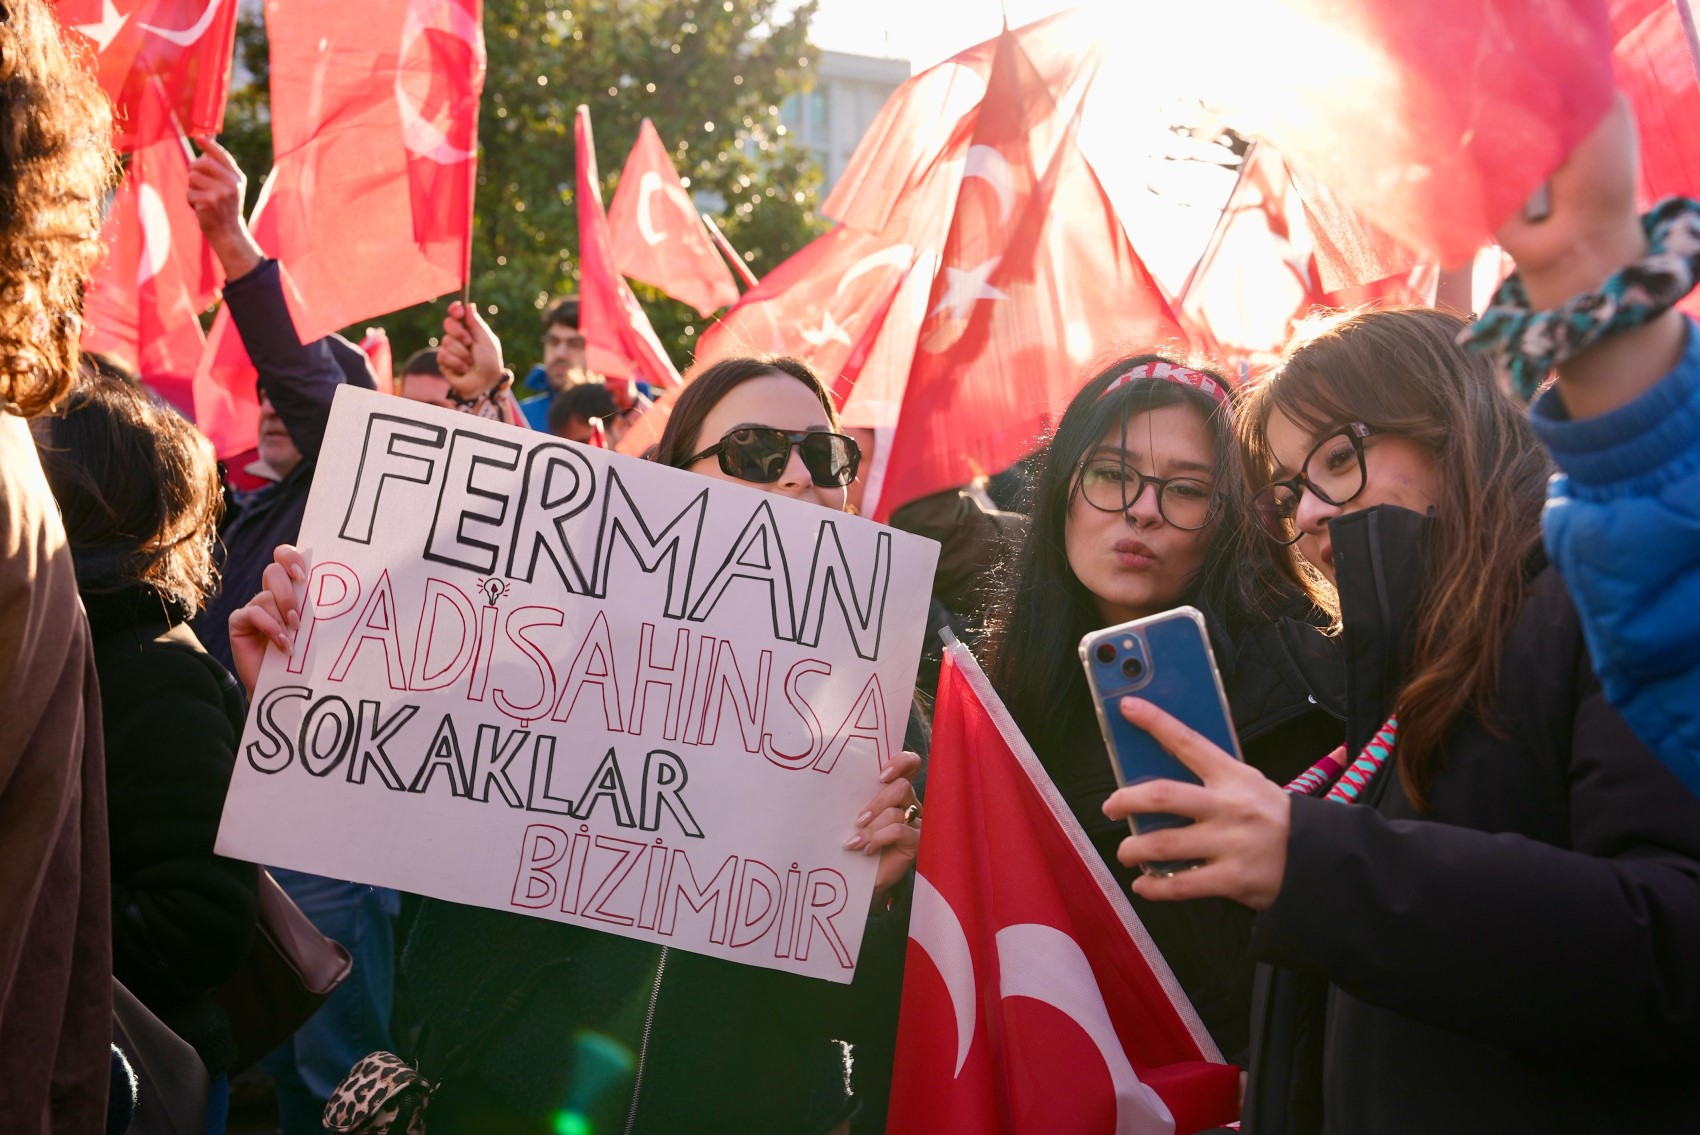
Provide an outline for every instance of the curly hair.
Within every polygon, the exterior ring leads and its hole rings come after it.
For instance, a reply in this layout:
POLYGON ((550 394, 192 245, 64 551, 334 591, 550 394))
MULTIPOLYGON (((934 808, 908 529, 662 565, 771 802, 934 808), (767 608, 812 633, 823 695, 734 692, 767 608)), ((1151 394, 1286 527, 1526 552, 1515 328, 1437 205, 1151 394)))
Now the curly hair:
POLYGON ((51 7, 43 0, 0 0, 0 406, 33 417, 66 394, 76 373, 83 287, 100 250, 101 211, 116 168, 111 148, 111 112, 105 94, 63 42, 51 7))

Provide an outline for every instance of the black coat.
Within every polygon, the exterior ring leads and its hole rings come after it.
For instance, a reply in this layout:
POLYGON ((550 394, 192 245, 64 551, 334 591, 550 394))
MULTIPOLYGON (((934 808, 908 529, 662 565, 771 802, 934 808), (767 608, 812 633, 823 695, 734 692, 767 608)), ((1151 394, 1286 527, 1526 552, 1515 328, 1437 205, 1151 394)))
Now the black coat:
POLYGON ((225 1070, 237 1055, 228 1019, 209 993, 236 972, 249 947, 257 919, 257 867, 212 854, 243 722, 242 698, 233 678, 206 653, 175 609, 149 588, 136 588, 116 595, 85 595, 94 642, 106 743, 112 889, 114 974, 159 1018, 194 1047, 211 1073, 225 1070))
MULTIPOLYGON (((1700 803, 1639 743, 1602 697, 1571 602, 1554 570, 1532 572, 1527 598, 1502 651, 1501 688, 1489 712, 1497 731, 1468 716, 1453 727, 1425 814, 1413 807, 1391 767, 1371 786, 1367 806, 1295 798, 1284 885, 1274 904, 1256 919, 1253 951, 1275 966, 1261 972, 1245 1130, 1259 1134, 1323 1131, 1352 1135, 1407 1132, 1627 1132, 1696 1130, 1700 1115, 1700 803)), ((1331 525, 1344 620, 1349 736, 1354 749, 1380 724, 1400 683, 1411 613, 1421 592, 1423 518, 1385 506, 1349 515, 1331 525)))
POLYGON ((228 618, 260 590, 262 573, 273 560, 275 546, 297 541, 334 395, 344 383, 370 388, 376 385, 362 353, 336 335, 302 344, 296 335, 285 300, 277 261, 266 260, 258 268, 224 286, 224 298, 258 375, 258 385, 272 403, 303 459, 282 480, 239 497, 221 529, 221 588, 192 626, 208 651, 223 667, 232 667, 228 636, 228 618))
MULTIPOLYGON (((1105 818, 1100 807, 1117 788, 1109 758, 1095 723, 1072 741, 1041 737, 1035 747, 1051 778, 1159 948, 1226 1061, 1244 1066, 1248 1055, 1254 962, 1249 952, 1253 912, 1227 899, 1202 899, 1181 903, 1147 901, 1128 890, 1137 873, 1116 860, 1116 849, 1130 833, 1126 823, 1105 818)), ((1301 621, 1284 619, 1255 625, 1232 637, 1218 630, 1211 636, 1241 747, 1247 762, 1277 783, 1286 784, 1340 744, 1343 739, 1338 697, 1297 665, 1293 646, 1310 627, 1301 621)), ((1337 682, 1337 674, 1324 669, 1319 680, 1337 682)))

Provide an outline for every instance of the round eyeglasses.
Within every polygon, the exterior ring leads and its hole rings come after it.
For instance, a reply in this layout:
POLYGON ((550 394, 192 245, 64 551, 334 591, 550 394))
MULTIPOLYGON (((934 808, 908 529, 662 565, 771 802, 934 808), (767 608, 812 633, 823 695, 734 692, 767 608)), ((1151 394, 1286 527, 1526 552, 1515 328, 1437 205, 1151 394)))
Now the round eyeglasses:
POLYGON ((1189 531, 1200 530, 1209 524, 1218 510, 1220 499, 1211 483, 1192 477, 1159 478, 1147 475, 1118 459, 1100 457, 1082 462, 1078 484, 1082 496, 1091 507, 1106 512, 1126 512, 1139 500, 1148 485, 1154 486, 1159 513, 1166 522, 1176 528, 1189 531))
POLYGON ((1324 436, 1305 457, 1299 472, 1292 477, 1268 484, 1255 495, 1252 502, 1253 514, 1265 535, 1281 545, 1289 545, 1297 541, 1301 534, 1296 521, 1296 511, 1301 495, 1308 490, 1328 505, 1343 506, 1363 492, 1367 479, 1363 440, 1377 432, 1363 422, 1351 422, 1324 436))

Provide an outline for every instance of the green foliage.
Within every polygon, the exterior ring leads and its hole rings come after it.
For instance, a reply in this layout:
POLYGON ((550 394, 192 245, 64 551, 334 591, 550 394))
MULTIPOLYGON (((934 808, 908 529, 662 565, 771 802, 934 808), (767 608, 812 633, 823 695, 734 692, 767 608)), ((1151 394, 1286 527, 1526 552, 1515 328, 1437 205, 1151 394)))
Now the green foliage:
MULTIPOLYGON (((692 192, 713 194, 726 204, 715 218, 759 276, 826 228, 815 212, 821 173, 810 156, 784 136, 777 110, 785 96, 811 88, 817 54, 805 39, 815 0, 799 5, 780 23, 780 0, 484 0, 488 69, 479 128, 480 166, 474 223, 472 296, 503 341, 509 364, 522 373, 537 357, 541 310, 552 297, 576 289, 577 257, 573 120, 577 105, 589 105, 607 202, 643 118, 650 117, 692 192)), ((238 28, 238 56, 254 79, 233 89, 223 140, 250 174, 250 203, 270 159, 264 27, 246 14, 238 28)), ((635 288, 658 334, 682 370, 705 323, 694 311, 638 284, 635 288)), ((388 328, 397 362, 440 332, 441 302, 371 320, 388 328)))

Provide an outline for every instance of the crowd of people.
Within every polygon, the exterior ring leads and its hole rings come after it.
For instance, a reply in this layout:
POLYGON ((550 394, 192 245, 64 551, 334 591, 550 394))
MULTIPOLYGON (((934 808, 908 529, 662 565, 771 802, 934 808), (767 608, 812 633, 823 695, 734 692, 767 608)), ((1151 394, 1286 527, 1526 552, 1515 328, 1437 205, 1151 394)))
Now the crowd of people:
MULTIPOLYGON (((1700 489, 1700 338, 1674 304, 1697 282, 1700 207, 1678 204, 1636 217, 1634 125, 1620 102, 1549 182, 1550 216, 1512 218, 1497 236, 1519 268, 1480 321, 1417 307, 1331 313, 1309 321, 1272 371, 1241 387, 1207 362, 1152 345, 1097 368, 1004 490, 977 485, 910 504, 894 521, 942 543, 932 618, 973 642, 1010 713, 1244 1086, 1242 1130, 1254 1132, 1691 1131, 1700 1112, 1700 489), (1243 761, 1136 697, 1120 708, 1198 776, 1118 787, 1075 650, 1083 634, 1186 604, 1205 613, 1243 761), (1521 366, 1554 376, 1526 411, 1505 378, 1521 366), (1129 835, 1128 818, 1151 812, 1194 822, 1129 835)), ((133 997, 194 1050, 207 1132, 225 1130, 237 1029, 217 994, 251 949, 265 874, 212 852, 247 706, 267 649, 293 650, 305 573, 296 545, 336 390, 377 385, 365 355, 340 337, 299 341, 278 274, 242 221, 243 172, 209 139, 193 164, 188 198, 227 277, 224 297, 258 374, 258 490, 231 492, 204 437, 134 377, 77 355, 78 312, 113 165, 103 96, 64 51, 45 0, 10 0, 0 14, 0 529, 0 1133, 125 1131, 151 1087, 111 1036, 115 989, 133 997)), ((269 877, 354 959, 353 971, 308 1023, 266 1058, 285 1135, 318 1132, 337 1082, 369 1052, 395 1050, 436 1086, 427 1114, 432 1133, 752 1131, 814 1135, 885 1130, 936 672, 923 665, 902 752, 855 816, 821 816, 879 865, 855 982, 842 986, 533 918, 273 868, 269 877)), ((690 376, 646 459, 835 510, 855 510, 871 437, 844 430, 823 380, 793 358, 727 359, 690 376)), ((449 303, 440 342, 406 359, 395 394, 594 445, 613 446, 651 403, 640 383, 589 374, 575 299, 545 311, 541 364, 517 382, 477 311, 449 303)))

